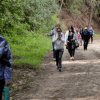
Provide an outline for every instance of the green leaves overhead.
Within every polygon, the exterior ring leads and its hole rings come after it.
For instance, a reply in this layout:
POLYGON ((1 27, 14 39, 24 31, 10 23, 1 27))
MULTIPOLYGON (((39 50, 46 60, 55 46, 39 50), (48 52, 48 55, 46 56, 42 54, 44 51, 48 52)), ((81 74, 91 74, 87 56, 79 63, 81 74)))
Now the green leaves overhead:
MULTIPOLYGON (((25 24, 25 23, 29 24, 30 28, 29 30, 37 30, 43 25, 44 21, 46 22, 50 19, 52 14, 54 14, 58 13, 58 7, 59 7, 57 3, 52 0, 4 0, 0 1, 0 23, 1 21, 0 26, 0 31, 1 33, 5 33, 12 34, 7 30, 9 29, 13 29, 11 30, 18 28, 15 26, 18 26, 13 24, 18 24, 20 28, 21 23, 22 24, 25 24)), ((24 26, 26 25, 22 25, 24 26)))

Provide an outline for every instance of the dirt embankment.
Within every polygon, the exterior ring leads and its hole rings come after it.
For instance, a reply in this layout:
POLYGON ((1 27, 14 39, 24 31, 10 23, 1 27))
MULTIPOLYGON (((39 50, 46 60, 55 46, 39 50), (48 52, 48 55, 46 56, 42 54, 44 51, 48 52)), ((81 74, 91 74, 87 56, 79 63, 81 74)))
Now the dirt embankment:
MULTIPOLYGON (((74 14, 72 14, 70 15, 67 10, 67 7, 63 8, 62 9, 59 16, 60 20, 63 20, 66 26, 66 30, 68 27, 68 26, 73 25, 73 26, 78 28, 83 27, 83 28, 87 26, 88 26, 90 14, 90 10, 88 6, 86 5, 85 4, 83 9, 80 9, 81 13, 80 15, 74 14)), ((96 33, 100 34, 99 21, 99 19, 95 20, 93 17, 92 21, 91 25, 92 25, 95 31, 95 33, 96 33)))

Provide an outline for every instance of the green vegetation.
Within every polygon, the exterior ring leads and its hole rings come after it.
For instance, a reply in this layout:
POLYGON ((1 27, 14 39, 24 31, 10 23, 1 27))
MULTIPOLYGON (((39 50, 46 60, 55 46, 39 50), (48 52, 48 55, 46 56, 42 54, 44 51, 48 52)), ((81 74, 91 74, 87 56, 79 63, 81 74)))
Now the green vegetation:
POLYGON ((96 34, 98 33, 94 34, 94 37, 100 37, 100 34, 96 34))
MULTIPOLYGON (((52 25, 55 26, 56 22, 57 15, 59 6, 58 5, 54 0, 3 0, 1 1, 0 2, 0 32, 3 37, 7 40, 9 44, 11 49, 12 55, 16 57, 20 57, 20 59, 18 60, 16 59, 12 62, 15 64, 21 65, 28 64, 33 66, 33 69, 37 67, 36 66, 42 62, 44 58, 44 54, 52 48, 51 41, 51 39, 47 37, 46 37, 43 35, 50 32, 50 28, 52 25)), ((36 72, 37 73, 39 69, 37 69, 36 72)))

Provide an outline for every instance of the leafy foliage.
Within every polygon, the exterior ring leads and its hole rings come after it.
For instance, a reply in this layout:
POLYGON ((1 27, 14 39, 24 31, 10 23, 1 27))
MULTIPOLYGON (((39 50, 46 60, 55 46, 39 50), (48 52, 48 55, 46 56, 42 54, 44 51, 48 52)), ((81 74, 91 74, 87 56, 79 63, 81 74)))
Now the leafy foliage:
POLYGON ((34 30, 38 30, 42 25, 43 27, 43 23, 47 24, 50 20, 51 14, 56 14, 58 11, 58 7, 59 7, 56 2, 53 1, 55 0, 3 0, 1 1, 0 2, 0 23, 1 21, 0 26, 0 33, 3 34, 11 35, 15 33, 16 34, 21 34, 25 33, 25 29, 29 31, 34 30))

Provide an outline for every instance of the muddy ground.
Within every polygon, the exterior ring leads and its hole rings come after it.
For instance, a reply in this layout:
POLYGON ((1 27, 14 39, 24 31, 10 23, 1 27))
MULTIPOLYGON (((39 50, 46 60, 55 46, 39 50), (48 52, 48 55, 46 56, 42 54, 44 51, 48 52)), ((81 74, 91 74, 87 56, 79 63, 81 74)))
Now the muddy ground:
POLYGON ((80 57, 78 54, 78 50, 76 50, 75 57, 75 61, 70 61, 69 59, 70 57, 68 51, 65 49, 63 56, 62 68, 62 72, 59 72, 56 68, 55 62, 53 60, 52 55, 52 51, 50 51, 47 53, 46 54, 46 58, 44 63, 37 67, 41 67, 42 70, 40 72, 36 77, 34 73, 32 70, 27 70, 28 78, 29 76, 29 74, 32 81, 24 87, 21 91, 17 92, 14 92, 16 93, 12 95, 12 100, 100 100, 100 40, 98 39, 94 39, 94 43, 93 44, 89 44, 87 52, 83 50, 83 46, 80 47, 80 57))

